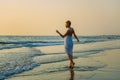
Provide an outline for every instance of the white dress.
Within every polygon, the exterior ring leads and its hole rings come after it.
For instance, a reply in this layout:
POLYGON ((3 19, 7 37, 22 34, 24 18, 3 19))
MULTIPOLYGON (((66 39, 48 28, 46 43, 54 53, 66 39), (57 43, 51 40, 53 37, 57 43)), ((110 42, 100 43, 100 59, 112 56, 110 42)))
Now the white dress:
MULTIPOLYGON (((66 53, 70 55, 72 55, 73 51, 73 45, 72 36, 67 35, 64 39, 64 44, 66 53)), ((72 29, 71 27, 67 29, 70 30, 72 33, 73 29, 73 28, 72 29)))

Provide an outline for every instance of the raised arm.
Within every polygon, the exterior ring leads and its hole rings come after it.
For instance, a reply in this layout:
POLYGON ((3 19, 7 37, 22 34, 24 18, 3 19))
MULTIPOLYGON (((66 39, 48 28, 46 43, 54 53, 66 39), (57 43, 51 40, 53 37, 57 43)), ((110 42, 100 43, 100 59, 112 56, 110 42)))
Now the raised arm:
POLYGON ((57 30, 56 31, 63 39, 66 35, 67 37, 67 34, 69 33, 68 29, 64 35, 62 34, 57 30))
POLYGON ((79 40, 73 28, 73 34, 77 41, 78 43, 79 41, 79 40))

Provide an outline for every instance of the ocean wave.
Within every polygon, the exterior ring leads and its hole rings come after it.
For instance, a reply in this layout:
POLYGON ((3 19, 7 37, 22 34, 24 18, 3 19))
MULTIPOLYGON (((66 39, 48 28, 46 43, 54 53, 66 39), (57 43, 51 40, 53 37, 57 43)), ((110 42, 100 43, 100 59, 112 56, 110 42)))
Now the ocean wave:
POLYGON ((16 74, 20 73, 24 71, 30 70, 39 65, 41 64, 38 62, 33 61, 33 59, 35 56, 42 55, 42 53, 38 50, 31 48, 21 48, 19 49, 9 50, 5 51, 4 49, 4 51, 0 51, 0 80, 2 80, 14 74, 16 74))
POLYGON ((21 41, 19 42, 0 42, 0 50, 5 49, 19 48, 22 47, 32 47, 45 46, 58 45, 63 44, 63 41, 58 41, 60 42, 56 41, 23 41, 25 42, 21 41))
MULTIPOLYGON (((46 46, 61 45, 65 44, 64 43, 64 39, 61 38, 57 36, 0 36, 0 50, 5 49, 19 48, 22 47, 31 47, 46 46)), ((77 44, 83 44, 90 43, 101 42, 115 40, 119 40, 120 38, 120 36, 80 36, 78 37, 80 41, 79 43, 73 38, 74 43, 77 44)))

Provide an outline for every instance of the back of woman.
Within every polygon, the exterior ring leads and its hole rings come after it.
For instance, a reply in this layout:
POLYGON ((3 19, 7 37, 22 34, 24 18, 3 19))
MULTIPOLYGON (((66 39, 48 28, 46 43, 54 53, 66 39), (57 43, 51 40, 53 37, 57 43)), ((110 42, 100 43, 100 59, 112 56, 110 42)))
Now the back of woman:
POLYGON ((64 42, 65 50, 67 54, 70 61, 70 63, 69 67, 72 68, 74 67, 75 63, 73 61, 73 47, 72 34, 74 35, 74 36, 77 40, 79 43, 79 40, 76 35, 73 28, 71 26, 71 21, 67 20, 69 21, 66 21, 65 28, 66 26, 67 30, 65 34, 63 36, 57 29, 56 31, 63 39, 64 37, 64 42))

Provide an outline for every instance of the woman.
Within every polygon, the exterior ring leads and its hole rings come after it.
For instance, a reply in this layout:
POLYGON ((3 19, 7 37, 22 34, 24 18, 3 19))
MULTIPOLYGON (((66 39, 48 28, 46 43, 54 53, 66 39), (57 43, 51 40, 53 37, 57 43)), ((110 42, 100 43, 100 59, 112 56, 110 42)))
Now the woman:
POLYGON ((73 45, 72 36, 73 34, 76 39, 78 43, 79 41, 79 40, 75 33, 74 29, 71 27, 71 21, 67 20, 69 21, 66 21, 65 28, 66 26, 67 30, 65 34, 63 36, 57 29, 56 32, 63 38, 65 38, 64 44, 65 46, 65 50, 67 54, 70 61, 70 63, 69 67, 72 68, 73 68, 75 63, 73 61, 73 45))

